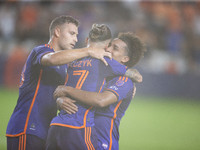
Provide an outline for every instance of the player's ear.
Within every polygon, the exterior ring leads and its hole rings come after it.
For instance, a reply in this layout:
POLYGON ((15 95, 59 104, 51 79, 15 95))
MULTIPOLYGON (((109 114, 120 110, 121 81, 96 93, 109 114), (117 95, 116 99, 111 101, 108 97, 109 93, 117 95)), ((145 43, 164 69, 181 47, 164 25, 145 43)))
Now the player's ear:
POLYGON ((61 29, 57 28, 54 30, 55 36, 55 37, 59 37, 60 35, 60 30, 61 29))
POLYGON ((123 56, 122 59, 122 63, 125 63, 129 61, 130 60, 129 56, 123 56))
POLYGON ((85 41, 85 42, 87 46, 88 42, 89 38, 87 37, 85 41))

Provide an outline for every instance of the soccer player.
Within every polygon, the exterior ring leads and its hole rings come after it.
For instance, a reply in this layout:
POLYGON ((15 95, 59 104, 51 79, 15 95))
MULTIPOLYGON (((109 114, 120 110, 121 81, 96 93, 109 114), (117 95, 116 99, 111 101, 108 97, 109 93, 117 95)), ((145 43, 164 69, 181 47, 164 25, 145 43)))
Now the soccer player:
MULTIPOLYGON (((90 105, 77 101, 76 104, 78 107, 78 112, 74 114, 68 114, 62 109, 59 115, 52 120, 47 139, 47 150, 56 149, 97 149, 97 144, 96 132, 94 128, 94 118, 95 108, 90 105)), ((100 83, 104 83, 103 78, 113 75, 109 73, 114 69, 111 65, 110 68, 103 67, 99 61, 91 58, 85 58, 87 59, 82 59, 76 62, 74 62, 68 70, 68 75, 69 79, 65 86, 71 86, 76 89, 79 89, 96 92, 101 92, 102 87, 100 83), (87 62, 91 62, 87 65, 82 62, 87 62)), ((138 62, 143 49, 140 47, 136 50, 136 52, 132 58, 134 58, 134 60, 129 58, 128 53, 129 53, 129 49, 126 49, 126 44, 122 43, 121 42, 118 48, 116 44, 113 46, 116 51, 120 49, 123 50, 123 53, 112 53, 116 56, 114 61, 116 69, 117 67, 119 72, 121 70, 117 65, 124 63, 130 64, 128 62, 130 59, 130 63, 136 63, 138 62), (139 59, 135 58, 136 54, 139 59)), ((89 35, 91 41, 91 37, 93 30, 92 30, 89 35)), ((102 36, 93 36, 98 38, 102 36)), ((102 34, 105 33, 101 30, 100 30, 102 34)), ((77 97, 80 93, 76 93, 77 97)), ((132 56, 132 52, 130 52, 131 57, 132 56)), ((122 71, 124 66, 123 64, 122 71)), ((101 25, 99 28, 101 29, 101 25)), ((132 81, 131 82, 133 85, 132 81)))
MULTIPOLYGON (((94 119, 98 140, 98 150, 119 150, 118 140, 119 142, 119 126, 121 118, 123 117, 131 101, 132 97, 135 93, 132 92, 136 90, 133 83, 129 78, 122 76, 119 77, 116 77, 109 79, 107 86, 101 93, 86 91, 78 89, 68 86, 59 86, 56 90, 54 94, 55 98, 59 96, 68 96, 69 98, 63 97, 57 98, 57 103, 62 107, 62 101, 66 99, 72 98, 79 101, 91 106, 101 107, 103 108, 98 108, 95 114, 95 121, 94 119)), ((138 37, 131 33, 120 33, 118 38, 114 39, 106 50, 112 53, 113 59, 117 60, 123 64, 125 64, 129 67, 133 67, 139 60, 143 54, 145 50, 144 46, 138 37), (128 55, 128 61, 122 61, 127 57, 128 55)), ((76 107, 75 110, 72 106, 72 111, 76 111, 76 107)))
POLYGON ((19 89, 19 95, 17 103, 13 113, 9 121, 6 132, 7 142, 7 149, 10 150, 24 149, 31 150, 41 150, 45 149, 45 142, 50 123, 52 119, 56 116, 57 112, 57 106, 55 101, 53 97, 53 93, 58 85, 61 85, 65 83, 66 72, 68 67, 66 64, 73 61, 87 56, 91 56, 102 60, 106 64, 104 57, 105 56, 111 57, 110 54, 103 49, 96 48, 92 48, 89 46, 85 48, 72 50, 77 42, 78 29, 79 23, 77 20, 70 16, 61 16, 54 19, 51 23, 49 29, 50 35, 50 39, 48 44, 40 45, 35 47, 31 52, 24 66, 21 76, 20 84, 19 89))

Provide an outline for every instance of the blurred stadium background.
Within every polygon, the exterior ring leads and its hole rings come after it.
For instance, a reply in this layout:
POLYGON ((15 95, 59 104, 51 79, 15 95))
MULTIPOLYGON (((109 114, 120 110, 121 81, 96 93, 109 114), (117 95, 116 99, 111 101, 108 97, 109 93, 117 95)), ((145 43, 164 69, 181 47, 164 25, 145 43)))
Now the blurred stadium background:
POLYGON ((145 1, 141 0, 133 1, 70 1, 57 0, 47 1, 39 0, 34 2, 33 0, 26 1, 20 0, 4 0, 0 2, 0 104, 0 115, 2 123, 0 130, 0 149, 5 149, 5 131, 7 123, 16 103, 17 97, 17 93, 21 72, 26 59, 33 47, 40 44, 48 43, 49 37, 48 28, 51 21, 56 17, 62 15, 70 15, 79 20, 81 24, 79 28, 78 42, 76 48, 84 47, 86 38, 93 23, 104 23, 110 27, 114 38, 120 32, 131 31, 138 35, 146 44, 147 48, 146 54, 135 67, 143 76, 143 83, 136 85, 137 89, 137 93, 135 98, 122 121, 120 129, 120 149, 153 150, 161 149, 164 150, 182 150, 187 149, 196 150, 200 149, 199 139, 200 141, 200 65, 200 1, 145 1), (122 147, 127 146, 127 148, 122 147))

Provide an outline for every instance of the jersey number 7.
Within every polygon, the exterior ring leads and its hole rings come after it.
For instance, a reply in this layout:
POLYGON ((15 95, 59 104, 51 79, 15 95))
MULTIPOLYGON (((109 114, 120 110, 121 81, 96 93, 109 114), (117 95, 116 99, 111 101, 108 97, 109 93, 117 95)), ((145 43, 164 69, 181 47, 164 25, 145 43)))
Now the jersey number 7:
POLYGON ((75 70, 77 71, 73 71, 73 75, 79 75, 80 77, 76 85, 76 89, 81 89, 81 88, 89 73, 89 71, 85 70, 75 70))

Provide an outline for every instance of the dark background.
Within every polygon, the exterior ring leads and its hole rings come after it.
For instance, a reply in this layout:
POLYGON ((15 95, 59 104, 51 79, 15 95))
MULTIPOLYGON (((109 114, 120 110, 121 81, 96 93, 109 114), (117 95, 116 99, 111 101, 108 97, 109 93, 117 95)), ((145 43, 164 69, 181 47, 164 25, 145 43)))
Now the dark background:
POLYGON ((18 88, 21 72, 25 61, 32 48, 37 45, 48 43, 49 39, 49 32, 48 30, 50 22, 56 17, 62 15, 70 15, 79 20, 81 24, 79 28, 78 42, 76 48, 84 47, 86 38, 93 23, 104 23, 110 27, 114 38, 120 32, 131 31, 138 35, 145 43, 147 47, 147 51, 145 55, 135 67, 143 76, 143 83, 137 85, 137 95, 149 95, 170 96, 200 99, 200 93, 199 91, 200 87, 199 81, 200 77, 200 2, 196 1, 173 2, 171 1, 110 1, 64 1, 57 0, 53 1, 24 1, 1 1, 0 4, 0 86, 11 88, 18 88))

